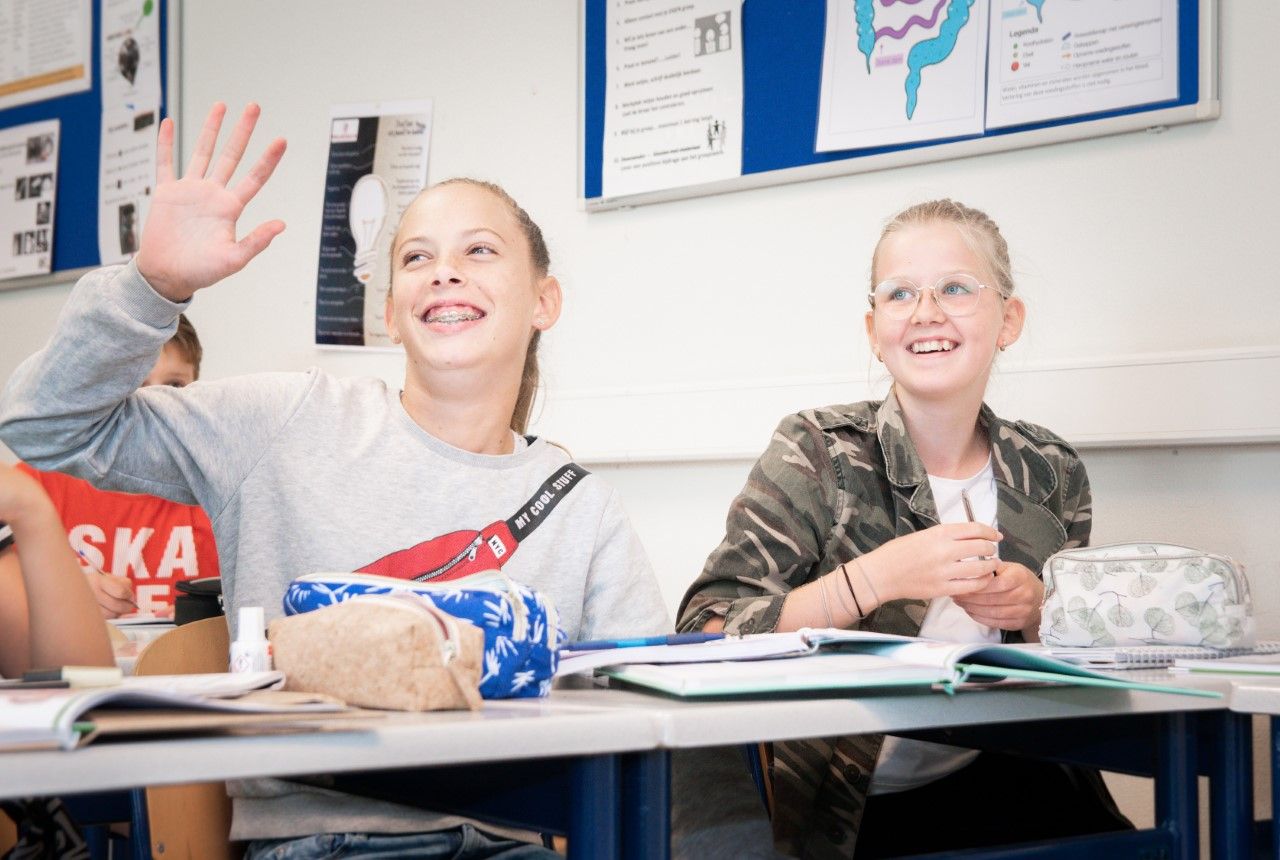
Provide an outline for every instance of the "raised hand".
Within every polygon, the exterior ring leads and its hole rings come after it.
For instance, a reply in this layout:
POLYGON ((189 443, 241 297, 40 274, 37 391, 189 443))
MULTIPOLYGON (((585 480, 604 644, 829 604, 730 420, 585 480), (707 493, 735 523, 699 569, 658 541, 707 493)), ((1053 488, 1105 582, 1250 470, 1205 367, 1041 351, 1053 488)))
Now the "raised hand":
POLYGON ((233 188, 228 186, 245 152, 260 113, 258 105, 248 104, 215 162, 214 149, 227 106, 216 102, 209 112, 184 175, 176 178, 173 163, 174 122, 167 117, 160 125, 157 147, 157 183, 136 260, 139 273, 162 295, 177 303, 188 299, 197 291, 241 270, 286 227, 280 219, 264 222, 243 238, 236 238, 237 221, 244 209, 271 176, 286 147, 282 137, 272 141, 250 170, 233 188))
POLYGON ((939 525, 894 539, 861 557, 860 561, 881 602, 904 598, 929 600, 935 597, 969 594, 987 588, 1000 562, 994 556, 1001 536, 992 526, 981 523, 953 523, 939 525))
POLYGON ((1038 641, 1038 630, 1044 591, 1042 582, 1032 571, 1023 565, 1011 562, 999 562, 995 577, 988 577, 982 590, 954 598, 955 602, 980 624, 999 629, 1023 631, 1028 641, 1038 641))

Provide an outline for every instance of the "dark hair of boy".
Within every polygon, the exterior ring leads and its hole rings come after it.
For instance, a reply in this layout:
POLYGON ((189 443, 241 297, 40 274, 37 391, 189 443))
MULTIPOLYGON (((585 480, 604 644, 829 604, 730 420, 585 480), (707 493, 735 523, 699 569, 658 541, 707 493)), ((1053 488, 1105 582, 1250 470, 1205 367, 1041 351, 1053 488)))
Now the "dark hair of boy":
POLYGON ((195 328, 185 315, 181 314, 178 319, 178 326, 175 334, 167 344, 176 347, 187 362, 192 365, 194 378, 198 379, 203 352, 202 346, 195 328))

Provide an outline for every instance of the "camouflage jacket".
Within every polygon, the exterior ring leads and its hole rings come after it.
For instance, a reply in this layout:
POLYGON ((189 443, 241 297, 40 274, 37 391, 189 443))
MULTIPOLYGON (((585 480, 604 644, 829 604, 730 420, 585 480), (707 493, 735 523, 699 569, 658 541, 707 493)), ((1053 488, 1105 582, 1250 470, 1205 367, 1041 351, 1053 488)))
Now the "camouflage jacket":
MULTIPOLYGON (((683 599, 677 628, 697 631, 713 616, 723 616, 728 632, 753 633, 775 630, 787 592, 897 537, 938 524, 937 513, 927 475, 907 431, 893 393, 885 400, 807 410, 783 419, 728 513, 725 537, 683 599)), ((1002 421, 984 404, 978 417, 991 441, 1002 559, 1023 564, 1038 575, 1049 555, 1059 550, 1087 544, 1091 525, 1091 498, 1085 469, 1074 450, 1062 439, 1035 424, 1002 421)), ((780 851, 805 858, 850 857, 883 735, 864 735, 774 744, 774 832, 780 851)), ((895 599, 876 609, 860 623, 865 630, 918 635, 928 601, 895 599)))

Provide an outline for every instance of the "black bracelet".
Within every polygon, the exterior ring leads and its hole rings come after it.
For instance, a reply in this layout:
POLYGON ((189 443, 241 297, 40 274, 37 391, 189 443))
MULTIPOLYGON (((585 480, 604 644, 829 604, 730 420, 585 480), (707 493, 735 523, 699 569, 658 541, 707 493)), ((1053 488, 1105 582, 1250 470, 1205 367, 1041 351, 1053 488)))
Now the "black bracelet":
POLYGON ((845 565, 848 563, 841 563, 840 569, 846 581, 849 592, 853 598, 860 619, 865 618, 865 614, 861 608, 860 603, 852 586, 850 578, 845 565))

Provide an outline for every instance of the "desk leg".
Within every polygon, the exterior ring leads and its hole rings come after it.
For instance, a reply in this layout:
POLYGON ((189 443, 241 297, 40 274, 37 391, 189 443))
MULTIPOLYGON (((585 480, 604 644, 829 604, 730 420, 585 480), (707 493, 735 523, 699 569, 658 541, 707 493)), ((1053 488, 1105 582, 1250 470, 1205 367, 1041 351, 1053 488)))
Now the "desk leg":
POLYGON ((1268 717, 1271 740, 1271 778, 1272 800, 1271 833, 1271 858, 1280 858, 1280 811, 1280 718, 1268 717))
POLYGON ((623 770, 622 855, 625 860, 667 860, 670 854, 670 831, 671 809, 670 782, 670 753, 667 749, 623 755, 623 770))
POLYGON ((145 789, 134 789, 129 792, 130 796, 130 831, 131 857, 135 860, 149 860, 152 855, 151 850, 149 824, 145 789))
POLYGON ((619 856, 619 825, 622 802, 619 756, 606 755, 580 758, 572 764, 570 778, 572 799, 567 836, 569 859, 576 860, 580 858, 615 858, 619 856))
POLYGON ((1174 853, 1171 860, 1197 860, 1199 851, 1197 770, 1195 761, 1196 739, 1192 718, 1182 712, 1160 716, 1155 792, 1157 826, 1170 832, 1174 838, 1174 853))
POLYGON ((1212 759, 1209 763, 1211 856, 1216 860, 1253 857, 1253 819, 1252 719, 1250 715, 1226 712, 1202 716, 1213 730, 1212 759))

